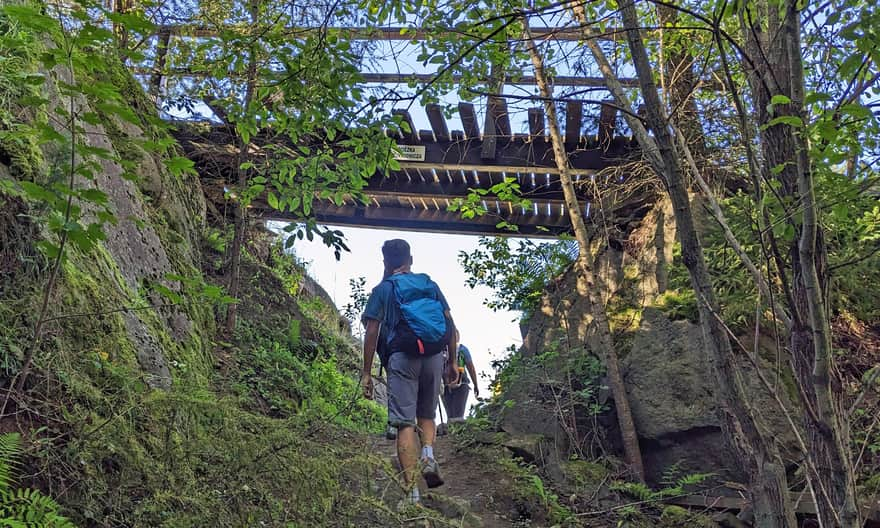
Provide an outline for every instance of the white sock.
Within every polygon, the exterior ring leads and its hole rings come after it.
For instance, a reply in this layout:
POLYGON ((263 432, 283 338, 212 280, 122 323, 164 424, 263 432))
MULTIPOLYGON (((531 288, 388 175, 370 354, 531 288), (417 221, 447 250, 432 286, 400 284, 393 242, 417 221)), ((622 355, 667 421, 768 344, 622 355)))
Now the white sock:
POLYGON ((411 502, 419 502, 420 500, 420 495, 418 487, 414 487, 411 491, 410 494, 410 498, 411 502))
POLYGON ((433 447, 431 446, 424 446, 422 450, 422 458, 434 459, 433 451, 433 447))

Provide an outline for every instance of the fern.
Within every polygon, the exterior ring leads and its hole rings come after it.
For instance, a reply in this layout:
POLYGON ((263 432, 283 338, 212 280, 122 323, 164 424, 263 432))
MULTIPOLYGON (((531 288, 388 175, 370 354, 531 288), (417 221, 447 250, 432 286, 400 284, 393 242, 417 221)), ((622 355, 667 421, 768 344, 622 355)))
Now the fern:
POLYGON ((664 486, 657 490, 653 490, 644 484, 632 482, 615 482, 610 486, 610 490, 621 492, 641 501, 659 501, 666 498, 678 496, 688 493, 686 487, 697 485, 715 475, 711 473, 700 473, 688 474, 680 477, 676 476, 680 471, 678 465, 673 465, 664 472, 661 482, 664 486))
POLYGON ((0 435, 0 526, 11 528, 75 528, 74 524, 68 519, 60 514, 61 508, 55 500, 34 489, 12 487, 14 469, 21 454, 21 441, 19 433, 7 433, 0 435))
POLYGON ((13 480, 12 476, 15 463, 20 454, 20 436, 17 432, 0 435, 0 492, 5 492, 10 489, 13 480))

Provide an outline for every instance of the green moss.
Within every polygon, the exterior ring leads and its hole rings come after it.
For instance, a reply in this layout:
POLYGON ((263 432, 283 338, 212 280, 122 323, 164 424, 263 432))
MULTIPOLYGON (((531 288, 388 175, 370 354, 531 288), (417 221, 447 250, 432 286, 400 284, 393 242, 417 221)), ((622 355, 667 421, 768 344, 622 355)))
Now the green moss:
POLYGON ((608 314, 609 325, 612 332, 625 332, 638 329, 641 322, 643 308, 639 307, 627 307, 608 314))
POLYGON ((654 301, 653 306, 659 309, 671 320, 687 320, 696 323, 699 317, 696 297, 692 289, 688 288, 679 290, 669 290, 658 296, 654 301))
POLYGON ((587 489, 592 491, 600 486, 610 473, 609 469, 600 463, 579 459, 573 459, 561 463, 561 468, 565 476, 566 480, 574 484, 577 489, 587 489))
POLYGON ((674 505, 664 506, 660 519, 660 526, 664 528, 717 528, 718 524, 708 517, 699 513, 690 511, 684 508, 674 505))

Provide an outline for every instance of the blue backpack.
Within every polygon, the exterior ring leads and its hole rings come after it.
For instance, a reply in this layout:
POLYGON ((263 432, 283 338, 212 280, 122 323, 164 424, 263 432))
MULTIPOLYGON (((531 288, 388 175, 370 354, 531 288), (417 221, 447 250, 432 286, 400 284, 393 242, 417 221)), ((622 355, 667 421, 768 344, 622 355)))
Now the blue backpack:
POLYGON ((439 298, 439 287, 425 274, 403 273, 390 276, 386 280, 391 283, 395 300, 398 304, 401 317, 397 324, 390 332, 388 345, 389 353, 401 351, 414 356, 430 356, 438 353, 445 349, 451 336, 452 326, 446 319, 444 307, 439 298))

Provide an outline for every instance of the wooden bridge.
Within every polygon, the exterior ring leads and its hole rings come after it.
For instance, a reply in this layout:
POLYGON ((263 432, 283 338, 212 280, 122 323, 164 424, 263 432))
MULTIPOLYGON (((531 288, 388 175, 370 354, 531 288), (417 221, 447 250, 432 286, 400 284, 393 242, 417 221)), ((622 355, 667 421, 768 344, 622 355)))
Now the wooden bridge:
MULTIPOLYGON (((425 107, 431 130, 416 130, 409 112, 395 111, 413 132, 397 136, 400 170, 380 172, 370 179, 365 190, 369 203, 347 197, 340 206, 331 199, 314 198, 312 212, 320 223, 363 227, 445 233, 555 237, 571 231, 569 214, 565 207, 557 167, 546 131, 543 108, 528 109, 529 134, 513 134, 506 100, 490 96, 482 131, 473 104, 460 102, 458 109, 463 129, 450 131, 439 104, 425 107), (523 196, 531 201, 531 207, 524 207, 490 194, 483 197, 482 204, 487 213, 468 220, 448 208, 455 199, 467 197, 471 189, 489 189, 506 178, 513 178, 519 183, 523 196), (516 233, 496 226, 502 221, 518 226, 516 233)), ((630 136, 615 135, 616 108, 602 104, 593 130, 582 130, 584 104, 578 101, 567 102, 565 117, 565 140, 568 159, 584 209, 581 213, 589 217, 594 179, 599 171, 623 166, 637 157, 638 148, 630 136)), ((210 199, 224 201, 226 181, 217 178, 217 173, 234 174, 235 152, 227 126, 216 126, 197 135, 189 128, 180 128, 176 137, 203 177, 203 184, 210 199), (218 163, 226 165, 227 171, 217 171, 218 163)), ((301 219, 269 207, 263 199, 256 199, 251 206, 251 214, 269 220, 294 221, 301 219)), ((614 174, 613 181, 626 178, 625 174, 614 174)))

